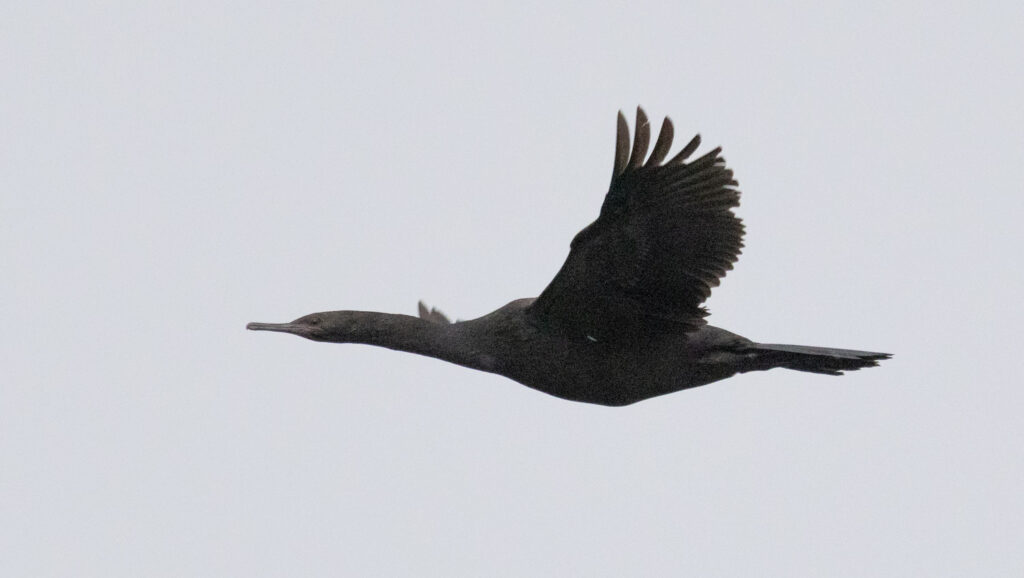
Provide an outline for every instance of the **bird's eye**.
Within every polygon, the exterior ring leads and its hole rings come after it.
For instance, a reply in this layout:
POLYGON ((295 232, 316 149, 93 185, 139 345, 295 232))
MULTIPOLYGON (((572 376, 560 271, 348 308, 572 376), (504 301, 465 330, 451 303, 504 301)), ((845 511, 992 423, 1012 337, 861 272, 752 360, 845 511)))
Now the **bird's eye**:
POLYGON ((318 316, 308 318, 307 323, 311 325, 318 325, 322 322, 322 318, 318 316))

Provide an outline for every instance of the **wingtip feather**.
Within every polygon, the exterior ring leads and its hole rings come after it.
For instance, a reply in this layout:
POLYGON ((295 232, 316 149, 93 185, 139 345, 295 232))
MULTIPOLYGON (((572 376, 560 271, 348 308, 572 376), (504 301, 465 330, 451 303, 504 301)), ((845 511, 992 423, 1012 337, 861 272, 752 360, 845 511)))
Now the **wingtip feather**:
POLYGON ((613 173, 613 180, 619 176, 626 168, 629 161, 630 149, 630 137, 628 124, 622 111, 619 110, 617 120, 617 129, 615 159, 613 173))
POLYGON ((672 165, 681 164, 693 154, 701 144, 701 135, 698 133, 691 139, 687 145, 669 161, 665 165, 672 165))
POLYGON ((668 153, 672 145, 674 134, 674 127, 670 118, 666 116, 663 121, 661 129, 653 151, 645 166, 652 167, 660 165, 668 153))
POLYGON ((629 160, 627 166, 628 169, 636 169, 642 165, 648 149, 650 137, 650 125, 645 112, 639 105, 636 112, 635 134, 633 145, 629 160))

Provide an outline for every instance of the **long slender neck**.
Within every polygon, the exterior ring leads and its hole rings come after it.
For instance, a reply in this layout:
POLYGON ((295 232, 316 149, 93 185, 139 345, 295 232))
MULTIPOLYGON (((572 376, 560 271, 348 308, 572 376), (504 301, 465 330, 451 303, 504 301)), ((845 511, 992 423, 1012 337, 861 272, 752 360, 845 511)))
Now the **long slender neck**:
POLYGON ((395 350, 413 353, 440 359, 461 365, 484 370, 491 369, 492 363, 482 354, 474 350, 468 338, 460 329, 460 324, 443 325, 407 315, 376 312, 350 311, 345 313, 351 316, 351 321, 344 332, 326 336, 326 341, 358 343, 380 346, 395 350))

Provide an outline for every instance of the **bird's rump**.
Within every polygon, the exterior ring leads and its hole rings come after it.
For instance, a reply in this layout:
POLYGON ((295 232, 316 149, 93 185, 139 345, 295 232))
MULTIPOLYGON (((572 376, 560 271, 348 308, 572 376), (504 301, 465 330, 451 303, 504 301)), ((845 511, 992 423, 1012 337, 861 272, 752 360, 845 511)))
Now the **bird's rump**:
POLYGON ((717 148, 691 162, 684 162, 699 148, 700 136, 694 137, 675 157, 662 164, 670 149, 674 131, 670 119, 666 118, 650 158, 645 159, 650 139, 650 127, 645 113, 638 107, 635 138, 630 148, 629 129, 623 114, 619 113, 615 163, 612 180, 598 218, 572 240, 570 254, 558 274, 531 307, 530 314, 541 323, 557 327, 567 334, 601 340, 636 337, 643 334, 688 332, 704 324, 707 312, 701 305, 739 256, 742 245, 743 225, 731 210, 739 204, 738 185, 717 148))

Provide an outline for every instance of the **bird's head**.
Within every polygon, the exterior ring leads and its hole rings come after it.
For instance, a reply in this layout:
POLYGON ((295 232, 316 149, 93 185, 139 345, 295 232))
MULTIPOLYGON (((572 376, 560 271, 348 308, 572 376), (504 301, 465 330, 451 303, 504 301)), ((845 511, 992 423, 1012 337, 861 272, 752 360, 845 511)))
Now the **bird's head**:
POLYGON ((343 342, 350 341, 346 337, 352 335, 359 323, 359 312, 351 311, 332 311, 308 314, 288 323, 270 323, 252 322, 247 324, 246 328, 250 330, 283 332, 292 334, 316 341, 343 342))

